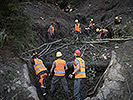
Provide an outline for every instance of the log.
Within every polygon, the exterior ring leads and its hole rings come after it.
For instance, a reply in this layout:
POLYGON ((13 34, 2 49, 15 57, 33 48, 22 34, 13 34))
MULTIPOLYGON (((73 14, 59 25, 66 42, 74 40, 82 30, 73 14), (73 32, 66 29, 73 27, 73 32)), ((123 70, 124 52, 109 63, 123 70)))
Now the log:
POLYGON ((129 38, 121 38, 109 39, 97 39, 95 40, 102 41, 107 41, 111 42, 120 41, 124 41, 133 40, 133 37, 129 38))
POLYGON ((102 43, 106 43, 110 41, 91 41, 89 42, 85 41, 83 43, 93 44, 102 43))
POLYGON ((96 39, 96 41, 88 41, 90 42, 86 41, 83 41, 83 43, 94 44, 106 43, 111 42, 124 41, 126 41, 133 40, 133 37, 129 38, 121 38, 109 39, 96 39))

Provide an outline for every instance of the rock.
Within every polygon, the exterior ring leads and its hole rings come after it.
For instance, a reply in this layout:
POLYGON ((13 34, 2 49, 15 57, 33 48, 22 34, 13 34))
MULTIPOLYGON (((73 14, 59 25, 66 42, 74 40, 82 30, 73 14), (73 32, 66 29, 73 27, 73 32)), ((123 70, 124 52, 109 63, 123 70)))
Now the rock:
POLYGON ((107 97, 107 96, 110 92, 109 88, 105 85, 104 84, 102 88, 101 89, 101 90, 103 93, 105 100, 107 97))
POLYGON ((16 82, 16 84, 21 85, 22 84, 20 80, 16 82))
POLYGON ((114 90, 120 90, 120 84, 118 82, 114 81, 110 81, 107 86, 109 89, 114 90))
POLYGON ((28 96, 34 98, 34 100, 39 100, 38 97, 36 90, 37 89, 33 86, 29 86, 31 87, 28 87, 28 91, 29 90, 31 94, 28 96))
POLYGON ((88 97, 83 100, 92 100, 90 99, 92 98, 88 97))
POLYGON ((113 67, 111 70, 110 68, 110 73, 108 75, 109 79, 115 81, 124 81, 124 77, 120 74, 119 70, 116 70, 121 68, 114 69, 113 67))
POLYGON ((99 100, 95 97, 92 97, 91 100, 99 100))
POLYGON ((3 75, 4 71, 2 70, 0 70, 0 74, 1 72, 3 75))
POLYGON ((13 90, 16 90, 16 87, 13 86, 12 85, 11 90, 15 91, 13 90))
POLYGON ((22 65, 24 66, 23 72, 25 72, 23 74, 25 79, 26 79, 28 83, 30 83, 30 79, 28 69, 26 64, 22 65))
POLYGON ((9 87, 7 91, 9 92, 7 93, 10 93, 11 89, 9 87))
POLYGON ((115 46, 115 49, 120 48, 117 46, 115 46))
POLYGON ((17 73, 19 74, 20 73, 17 69, 17 73))

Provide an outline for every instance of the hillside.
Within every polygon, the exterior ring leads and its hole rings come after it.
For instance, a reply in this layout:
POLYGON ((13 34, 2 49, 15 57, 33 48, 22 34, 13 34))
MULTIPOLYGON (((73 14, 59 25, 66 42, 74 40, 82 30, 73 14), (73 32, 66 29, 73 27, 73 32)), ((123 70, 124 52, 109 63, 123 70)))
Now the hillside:
MULTIPOLYGON (((57 51, 61 51, 63 53, 63 57, 68 63, 69 70, 66 73, 66 77, 73 71, 72 62, 74 59, 73 53, 76 48, 79 48, 84 54, 83 58, 85 59, 86 63, 86 69, 87 77, 84 90, 84 99, 87 100, 132 100, 132 88, 133 90, 132 81, 133 62, 132 59, 133 56, 132 51, 133 43, 132 39, 125 41, 126 38, 132 38, 133 34, 133 23, 132 25, 133 17, 133 1, 131 0, 84 0, 84 2, 77 2, 71 5, 74 11, 68 13, 61 10, 60 6, 50 3, 46 3, 42 1, 36 1, 36 0, 32 2, 27 2, 21 1, 21 3, 24 7, 26 13, 29 15, 32 20, 32 30, 36 32, 33 38, 31 35, 32 40, 28 40, 28 37, 24 36, 23 38, 27 39, 27 41, 23 41, 23 43, 17 47, 16 45, 8 43, 0 48, 0 79, 1 77, 0 86, 0 100, 44 100, 44 98, 42 97, 37 78, 32 67, 31 63, 20 58, 20 56, 30 59, 32 54, 32 51, 35 50, 39 53, 40 58, 43 59, 45 65, 49 71, 52 65, 52 62, 56 59, 55 55, 57 51), (114 38, 125 39, 122 41, 110 41, 102 43, 99 43, 99 41, 105 41, 103 40, 96 40, 96 36, 98 35, 95 31, 95 29, 100 27, 101 28, 108 28, 110 32, 114 33, 114 29, 121 28, 116 33, 121 33, 121 36, 118 35, 114 38), (73 30, 75 18, 81 22, 82 33, 80 36, 81 41, 74 41, 74 35, 73 30), (84 29, 88 24, 91 18, 93 18, 96 25, 91 33, 91 36, 89 36, 84 29), (104 78, 100 82, 100 83, 94 92, 95 87, 111 61, 113 56, 115 61, 104 78), (49 40, 48 28, 52 22, 55 22, 55 37, 49 40), (106 26, 114 21, 114 18, 118 15, 122 16, 122 22, 118 27, 113 24, 107 27, 106 26), (112 85, 107 85, 108 82, 112 85), (92 43, 88 42, 92 41, 92 43), (114 70, 117 69, 118 71, 114 70)), ((66 100, 62 86, 58 83, 57 88, 54 100, 66 100)), ((71 92, 70 100, 74 100, 73 95, 73 80, 67 79, 69 88, 71 92)), ((51 75, 47 81, 47 94, 48 100, 51 100, 49 93, 52 77, 51 75)), ((18 39, 23 40, 20 35, 18 39)))

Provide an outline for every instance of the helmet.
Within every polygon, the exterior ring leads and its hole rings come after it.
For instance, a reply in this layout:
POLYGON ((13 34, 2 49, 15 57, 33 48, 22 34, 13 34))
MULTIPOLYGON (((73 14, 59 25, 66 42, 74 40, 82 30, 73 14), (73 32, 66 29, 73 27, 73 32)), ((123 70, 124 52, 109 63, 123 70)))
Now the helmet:
POLYGON ((78 22, 77 18, 75 21, 76 22, 78 22))
POLYGON ((114 18, 117 19, 118 19, 118 15, 117 17, 114 18))
POLYGON ((93 21, 93 19, 90 20, 93 21))
POLYGON ((119 17, 119 19, 122 19, 122 17, 119 17))
POLYGON ((99 29, 97 27, 96 32, 99 32, 99 29))
POLYGON ((34 57, 32 58, 38 58, 39 57, 37 52, 33 52, 32 56, 34 57))
POLYGON ((77 51, 76 49, 74 55, 77 56, 81 56, 81 54, 80 50, 77 49, 77 51))
POLYGON ((32 56, 38 55, 38 53, 36 51, 35 54, 34 52, 32 56))
POLYGON ((56 57, 61 57, 62 55, 62 54, 59 50, 56 54, 56 57))

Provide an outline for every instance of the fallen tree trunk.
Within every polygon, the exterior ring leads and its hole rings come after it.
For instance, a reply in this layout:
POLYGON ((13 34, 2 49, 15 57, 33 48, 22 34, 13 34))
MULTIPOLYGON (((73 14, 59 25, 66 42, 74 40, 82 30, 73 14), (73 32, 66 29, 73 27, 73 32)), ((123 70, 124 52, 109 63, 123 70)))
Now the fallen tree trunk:
POLYGON ((95 44, 98 43, 106 43, 110 41, 89 41, 91 42, 84 41, 83 43, 95 44))
MULTIPOLYGON (((92 62, 86 65, 86 67, 93 67, 97 69, 97 70, 102 69, 106 69, 109 63, 110 62, 104 61, 101 61, 97 62, 92 62)), ((67 65, 70 70, 74 69, 73 68, 73 61, 71 62, 67 62, 67 65)), ((50 70, 52 66, 52 62, 47 62, 49 63, 45 63, 45 66, 48 67, 46 68, 50 70)))
POLYGON ((107 41, 111 42, 120 41, 124 41, 133 40, 133 37, 129 38, 121 38, 109 39, 96 39, 100 42, 101 41, 107 41))
POLYGON ((96 39, 96 41, 91 41, 87 42, 89 41, 84 41, 83 43, 93 44, 97 44, 104 43, 112 42, 125 41, 133 40, 133 37, 129 38, 121 38, 109 39, 96 39))

